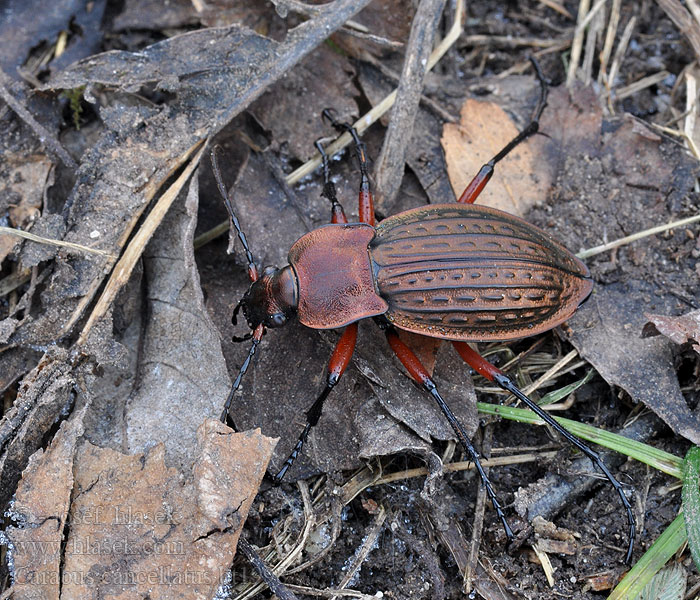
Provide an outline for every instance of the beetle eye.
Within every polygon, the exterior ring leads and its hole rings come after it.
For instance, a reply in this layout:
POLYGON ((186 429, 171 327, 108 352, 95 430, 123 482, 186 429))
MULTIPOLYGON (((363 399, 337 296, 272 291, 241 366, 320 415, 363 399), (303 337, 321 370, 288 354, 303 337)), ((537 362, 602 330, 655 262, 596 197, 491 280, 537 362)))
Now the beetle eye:
POLYGON ((280 327, 287 323, 287 318, 284 313, 276 313, 267 316, 265 320, 265 325, 271 328, 280 327))

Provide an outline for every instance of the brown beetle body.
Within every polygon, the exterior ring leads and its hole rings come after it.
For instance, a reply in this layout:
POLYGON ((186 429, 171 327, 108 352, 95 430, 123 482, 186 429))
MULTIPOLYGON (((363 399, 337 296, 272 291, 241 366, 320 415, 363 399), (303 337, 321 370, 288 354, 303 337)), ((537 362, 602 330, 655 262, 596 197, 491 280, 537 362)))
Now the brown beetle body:
POLYGON ((466 342, 512 340, 544 332, 568 320, 591 292, 593 284, 587 267, 563 246, 540 229, 508 213, 474 204, 493 174, 495 165, 517 146, 538 131, 538 121, 546 105, 547 84, 536 62, 532 61, 542 88, 532 121, 480 170, 454 204, 435 204, 412 209, 390 217, 376 226, 365 149, 354 127, 336 121, 328 109, 322 113, 340 133, 347 131, 353 139, 361 176, 358 204, 359 223, 349 224, 330 178, 329 159, 319 140, 314 144, 321 154, 324 177, 323 195, 331 202, 331 224, 302 236, 290 249, 287 267, 266 267, 260 275, 216 167, 215 175, 234 227, 246 253, 251 285, 234 309, 233 321, 241 308, 252 332, 237 340, 252 339, 251 347, 231 388, 220 419, 226 422, 231 404, 266 329, 281 327, 296 314, 301 323, 314 329, 344 328, 329 359, 325 386, 306 413, 306 424, 294 447, 273 480, 279 483, 301 452, 312 428, 319 422, 324 403, 350 363, 357 340, 358 320, 374 317, 387 342, 412 379, 432 397, 443 414, 467 456, 474 464, 508 539, 515 538, 502 507, 464 427, 440 393, 431 373, 396 331, 400 329, 450 341, 461 358, 478 373, 527 405, 536 415, 592 460, 617 492, 629 521, 629 544, 625 561, 631 560, 636 530, 632 508, 623 488, 598 455, 519 389, 508 375, 489 362, 466 342))
POLYGON ((357 320, 382 314, 397 327, 424 335, 459 341, 516 339, 548 330, 568 319, 592 290, 592 284, 587 267, 559 243, 538 228, 510 214, 480 205, 442 204, 416 208, 388 218, 374 229, 367 224, 331 225, 320 228, 302 237, 292 248, 288 257, 298 281, 298 317, 303 324, 318 329, 341 327, 357 320))

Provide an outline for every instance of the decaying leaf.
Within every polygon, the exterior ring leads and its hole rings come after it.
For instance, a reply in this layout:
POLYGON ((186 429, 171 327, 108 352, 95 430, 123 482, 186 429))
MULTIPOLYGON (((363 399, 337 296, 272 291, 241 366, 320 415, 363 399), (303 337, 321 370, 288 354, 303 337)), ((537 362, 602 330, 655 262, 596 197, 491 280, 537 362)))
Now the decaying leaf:
POLYGON ((664 335, 678 345, 691 342, 693 349, 700 354, 700 310, 695 310, 679 316, 675 317, 651 314, 645 315, 650 321, 644 325, 643 332, 643 337, 649 337, 657 335, 664 335))
MULTIPOLYGON (((0 181, 0 209, 7 214, 10 226, 21 229, 27 229, 39 216, 45 187, 48 183, 51 163, 44 155, 19 156, 5 155, 4 160, 10 170, 0 181)), ((21 239, 10 236, 0 236, 0 265, 6 257, 19 243, 21 239)))
POLYGON ((37 455, 24 475, 12 513, 17 524, 6 532, 12 543, 15 590, 22 597, 55 597, 92 598, 97 594, 113 597, 189 598, 210 599, 226 581, 240 532, 276 442, 257 432, 234 433, 219 421, 207 420, 199 428, 191 479, 164 465, 164 446, 160 443, 144 455, 126 455, 85 442, 76 445, 82 429, 76 417, 69 421, 78 424, 72 428, 64 426, 46 453, 37 455), (32 547, 32 554, 21 551, 32 547))
MULTIPOLYGON (((442 144, 449 174, 455 196, 459 197, 480 168, 494 156, 511 140, 518 135, 518 129, 502 108, 495 103, 468 99, 462 107, 459 124, 446 124, 443 129, 442 144)), ((479 203, 523 217, 533 205, 543 201, 551 187, 553 168, 540 160, 542 140, 531 138, 498 163, 495 176, 479 197, 479 203)))
POLYGON ((14 592, 17 598, 38 597, 48 599, 53 598, 58 599, 62 575, 63 543, 66 525, 69 521, 69 511, 73 480, 73 460, 78 442, 83 432, 83 421, 85 409, 75 413, 70 420, 63 423, 46 451, 39 451, 32 456, 19 484, 9 515, 13 524, 4 531, 10 543, 9 548, 13 566, 14 592))

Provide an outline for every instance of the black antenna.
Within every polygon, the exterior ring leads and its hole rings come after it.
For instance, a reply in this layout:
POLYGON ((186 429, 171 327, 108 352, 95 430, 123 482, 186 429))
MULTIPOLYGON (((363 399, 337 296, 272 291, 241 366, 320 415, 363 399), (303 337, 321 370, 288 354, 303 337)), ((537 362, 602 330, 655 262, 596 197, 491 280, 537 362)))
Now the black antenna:
POLYGON ((212 169, 215 177, 220 194, 223 199, 233 225, 240 241, 243 246, 248 264, 248 274, 252 282, 258 279, 257 269, 245 235, 242 229, 239 221, 235 213, 227 190, 224 184, 218 164, 217 155, 219 147, 215 146, 211 152, 212 169))

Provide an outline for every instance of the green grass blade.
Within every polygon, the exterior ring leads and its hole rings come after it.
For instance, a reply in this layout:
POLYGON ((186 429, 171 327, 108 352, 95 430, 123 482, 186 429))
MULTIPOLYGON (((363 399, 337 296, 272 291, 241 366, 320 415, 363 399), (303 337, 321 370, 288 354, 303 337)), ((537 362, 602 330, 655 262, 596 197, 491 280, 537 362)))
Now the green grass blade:
MULTIPOLYGON (((682 478, 683 459, 643 443, 588 425, 560 417, 554 417, 563 427, 578 437, 629 456, 658 470, 677 478, 682 478)), ((497 415, 507 419, 532 424, 542 425, 543 423, 540 418, 528 409, 522 409, 480 402, 476 402, 479 411, 485 414, 497 415)))
POLYGON ((683 545, 687 539, 683 515, 681 513, 657 539, 649 549, 632 568, 616 587, 607 600, 635 600, 654 576, 683 545))
POLYGON ((595 374, 595 369, 590 369, 583 378, 573 383, 556 390, 550 392, 544 395, 538 403, 541 406, 555 403, 565 398, 592 379, 595 374))
POLYGON ((700 480, 700 448, 694 446, 689 449, 686 455, 683 466, 682 507, 690 551, 696 566, 700 571, 700 490, 699 486, 700 480))

